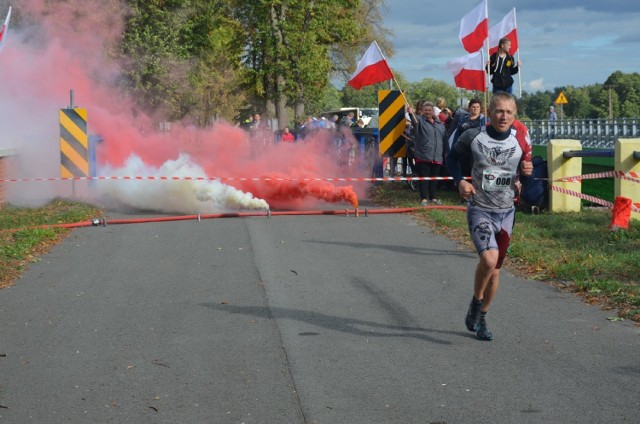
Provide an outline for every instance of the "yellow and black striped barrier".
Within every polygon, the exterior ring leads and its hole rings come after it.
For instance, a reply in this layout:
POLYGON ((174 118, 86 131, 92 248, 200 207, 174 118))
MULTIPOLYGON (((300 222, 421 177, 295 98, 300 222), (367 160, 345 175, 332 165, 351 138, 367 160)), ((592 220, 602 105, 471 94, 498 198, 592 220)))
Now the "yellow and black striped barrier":
POLYGON ((381 157, 395 157, 397 158, 406 156, 407 150, 406 140, 403 136, 406 128, 405 111, 405 99, 400 90, 378 90, 379 117, 379 134, 380 140, 379 151, 381 157))
POLYGON ((62 178, 85 177, 89 177, 89 166, 87 122, 87 114, 86 109, 80 108, 65 108, 60 110, 60 144, 61 164, 60 169, 62 178))

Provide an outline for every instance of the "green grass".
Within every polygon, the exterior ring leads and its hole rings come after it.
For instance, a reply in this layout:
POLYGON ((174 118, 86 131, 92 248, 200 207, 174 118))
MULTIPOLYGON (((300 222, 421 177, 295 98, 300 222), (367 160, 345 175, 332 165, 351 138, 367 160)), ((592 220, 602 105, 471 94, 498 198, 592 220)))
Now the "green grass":
MULTIPOLYGON (((556 284, 560 287, 582 293, 589 302, 598 302, 610 308, 616 309, 620 317, 640 321, 640 287, 638 283, 638 272, 640 268, 640 221, 631 221, 629 230, 609 231, 611 211, 605 208, 583 208, 582 212, 557 214, 546 213, 535 215, 517 212, 513 237, 509 252, 508 262, 512 268, 530 278, 556 284)), ((449 210, 427 210, 416 212, 417 217, 440 233, 457 240, 472 250, 467 231, 465 212, 453 212, 449 210)), ((379 204, 396 207, 416 207, 419 201, 418 192, 410 190, 399 182, 375 187, 371 192, 372 199, 379 204)), ((453 192, 439 192, 443 204, 460 205, 458 194, 453 192)), ((598 197, 613 197, 601 191, 603 187, 595 187, 594 191, 598 197)))
POLYGON ((100 215, 100 211, 89 205, 62 200, 56 200, 40 208, 26 208, 6 207, 0 210, 0 288, 10 285, 30 263, 36 260, 41 253, 48 251, 50 247, 68 233, 68 229, 45 226, 60 224, 81 222, 100 215))

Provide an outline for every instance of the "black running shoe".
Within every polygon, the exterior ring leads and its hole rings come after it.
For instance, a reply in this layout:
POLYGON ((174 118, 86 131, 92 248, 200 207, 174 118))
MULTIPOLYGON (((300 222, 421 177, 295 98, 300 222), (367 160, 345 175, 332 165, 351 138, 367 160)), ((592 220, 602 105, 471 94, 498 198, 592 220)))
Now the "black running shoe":
POLYGON ((493 336, 490 330, 488 329, 485 317, 483 316, 482 316, 476 333, 478 338, 482 340, 489 341, 493 339, 493 336))
POLYGON ((480 323, 481 315, 482 301, 478 300, 473 297, 469 307, 465 322, 467 329, 472 332, 476 332, 480 323))

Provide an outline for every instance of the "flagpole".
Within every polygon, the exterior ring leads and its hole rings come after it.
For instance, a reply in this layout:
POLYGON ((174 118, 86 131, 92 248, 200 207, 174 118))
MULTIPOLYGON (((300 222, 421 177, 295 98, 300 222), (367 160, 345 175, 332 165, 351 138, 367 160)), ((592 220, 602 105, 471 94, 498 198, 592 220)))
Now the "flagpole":
MULTIPOLYGON (((484 75, 485 79, 484 84, 484 92, 483 94, 484 102, 485 108, 487 104, 488 88, 488 72, 485 72, 484 75)), ((486 63, 484 57, 484 51, 482 48, 480 51, 482 64, 483 63, 484 65, 486 63)))
MULTIPOLYGON (((410 107, 411 105, 400 86, 395 77, 395 74, 392 73, 393 77, 394 78, 392 78, 405 101, 405 104, 409 106, 410 107)), ((374 40, 373 42, 378 50, 385 61, 386 63, 386 58, 383 53, 376 41, 374 40)), ((411 112, 411 113, 414 117, 415 120, 415 115, 411 112)))
MULTIPOLYGON (((522 72, 520 66, 520 38, 518 35, 518 45, 517 58, 519 70, 518 69, 519 90, 519 97, 522 97, 522 81, 521 74, 522 72)), ((514 26, 517 32, 517 20, 515 7, 513 8, 514 18, 514 26)))
MULTIPOLYGON (((488 113, 488 95, 490 80, 490 45, 489 47, 490 41, 490 35, 489 33, 486 40, 485 40, 487 52, 487 67, 485 88, 484 99, 484 108, 488 113)), ((488 12, 488 0, 485 2, 487 20, 489 19, 488 12)), ((491 28, 487 21, 487 25, 489 29, 491 28)))

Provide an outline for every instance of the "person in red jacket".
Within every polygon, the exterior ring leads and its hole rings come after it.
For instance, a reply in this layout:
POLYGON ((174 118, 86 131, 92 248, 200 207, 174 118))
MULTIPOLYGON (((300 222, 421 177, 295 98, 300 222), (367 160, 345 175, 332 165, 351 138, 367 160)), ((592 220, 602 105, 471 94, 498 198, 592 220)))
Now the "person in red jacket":
POLYGON ((295 142, 295 137, 293 133, 291 133, 288 127, 285 127, 282 133, 281 137, 281 141, 286 142, 295 142))

